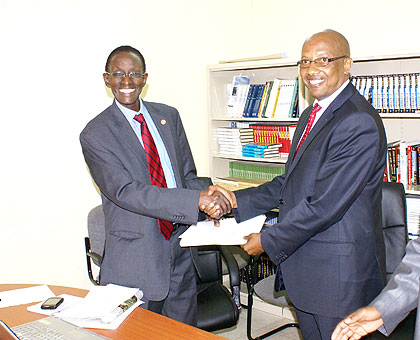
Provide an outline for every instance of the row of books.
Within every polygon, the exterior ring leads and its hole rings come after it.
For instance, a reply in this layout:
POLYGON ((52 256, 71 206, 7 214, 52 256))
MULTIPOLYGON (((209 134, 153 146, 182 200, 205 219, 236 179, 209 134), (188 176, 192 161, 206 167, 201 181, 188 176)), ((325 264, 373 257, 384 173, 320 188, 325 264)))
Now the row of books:
MULTIPOLYGON (((257 266, 256 273, 256 282, 276 273, 276 266, 267 255, 263 254, 262 256, 258 258, 257 262, 254 264, 257 266)), ((267 218, 266 219, 265 224, 270 226, 274 224, 278 223, 278 212, 270 211, 265 214, 267 218)), ((250 275, 249 267, 246 267, 241 270, 242 272, 240 273, 242 282, 246 282, 245 277, 245 273, 244 271, 248 270, 248 275, 250 275)))
MULTIPOLYGON (((255 283, 269 276, 274 274, 276 270, 276 266, 270 259, 267 255, 263 254, 258 259, 254 264, 256 267, 256 274, 255 283)), ((248 277, 252 277, 250 265, 241 269, 240 278, 241 282, 246 282, 246 273, 248 273, 248 277)))
MULTIPOLYGON (((419 183, 420 145, 420 141, 406 142, 396 141, 398 142, 389 143, 387 153, 387 163, 385 171, 384 180, 391 182, 398 182, 403 184, 406 190, 417 190, 420 188, 419 183)), ((407 227, 410 240, 412 239, 418 238, 420 233, 420 196, 416 195, 408 195, 406 200, 407 206, 407 227)))
POLYGON ((284 166, 276 166, 260 164, 246 163, 231 161, 233 162, 229 162, 229 177, 247 179, 252 179, 269 181, 276 177, 285 173, 285 169, 284 166))
POLYGON ((361 76, 353 76, 351 80, 353 84, 357 89, 372 105, 376 109, 381 113, 414 113, 420 110, 420 93, 419 89, 420 79, 420 73, 411 73, 409 74, 395 74, 383 75, 361 76))
POLYGON ((243 128, 233 128, 223 127, 217 128, 217 138, 219 146, 219 152, 222 154, 250 157, 271 158, 287 158, 296 125, 274 125, 252 124, 245 124, 243 128))
POLYGON ((219 151, 221 154, 242 156, 242 146, 248 143, 253 143, 253 128, 217 128, 217 136, 219 147, 219 151))
POLYGON ((272 144, 281 144, 279 149, 280 157, 287 157, 290 149, 291 143, 296 127, 296 125, 270 125, 254 124, 250 124, 249 127, 253 129, 253 139, 254 143, 259 144, 265 145, 272 144))
POLYGON ((420 162, 420 140, 408 142, 402 141, 393 142, 388 144, 387 153, 387 163, 384 176, 385 181, 396 182, 402 183, 406 189, 411 189, 416 190, 420 183, 419 179, 420 169, 419 170, 420 162))
POLYGON ((250 84, 249 77, 245 76, 234 76, 232 84, 228 86, 227 110, 227 114, 232 117, 272 118, 280 119, 296 117, 299 117, 298 106, 298 79, 283 79, 277 78, 271 81, 268 81, 263 84, 250 84))
POLYGON ((278 144, 263 145, 257 144, 245 144, 242 149, 242 156, 246 157, 269 158, 279 158, 280 156, 280 149, 282 148, 282 144, 280 143, 276 143, 278 144))

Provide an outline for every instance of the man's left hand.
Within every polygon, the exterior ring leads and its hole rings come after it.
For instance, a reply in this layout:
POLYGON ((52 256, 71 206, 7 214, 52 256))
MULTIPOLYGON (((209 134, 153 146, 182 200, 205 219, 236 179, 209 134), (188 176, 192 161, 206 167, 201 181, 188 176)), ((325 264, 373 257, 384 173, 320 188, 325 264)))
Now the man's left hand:
POLYGON ((264 250, 261 244, 261 233, 253 233, 249 235, 244 237, 245 240, 248 242, 240 247, 245 250, 249 255, 254 256, 260 254, 264 252, 264 250))

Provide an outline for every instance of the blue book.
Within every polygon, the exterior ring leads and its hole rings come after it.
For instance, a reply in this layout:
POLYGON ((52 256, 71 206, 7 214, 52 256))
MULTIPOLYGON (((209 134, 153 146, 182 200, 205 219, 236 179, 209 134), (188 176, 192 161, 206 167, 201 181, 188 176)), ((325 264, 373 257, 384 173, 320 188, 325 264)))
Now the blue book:
POLYGON ((251 149, 264 149, 268 148, 268 145, 252 144, 246 144, 242 147, 244 148, 251 149))
POLYGON ((250 114, 251 114, 250 117, 257 117, 263 94, 265 86, 265 84, 261 84, 257 85, 257 90, 256 94, 255 103, 250 114))
POLYGON ((260 155, 252 153, 242 153, 242 156, 247 157, 253 157, 260 158, 264 158, 264 154, 260 154, 260 155))
POLYGON ((242 117, 249 117, 250 108, 251 102, 252 104, 252 99, 255 89, 256 85, 251 84, 249 88, 247 97, 242 117))

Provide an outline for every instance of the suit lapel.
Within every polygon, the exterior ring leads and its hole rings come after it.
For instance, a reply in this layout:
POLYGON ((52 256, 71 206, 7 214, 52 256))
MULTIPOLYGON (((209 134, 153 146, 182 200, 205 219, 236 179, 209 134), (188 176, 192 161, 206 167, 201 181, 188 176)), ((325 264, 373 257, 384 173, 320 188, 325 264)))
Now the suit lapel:
POLYGON ((139 160, 141 162, 147 167, 147 162, 145 154, 144 149, 141 144, 131 126, 121 111, 116 104, 114 99, 114 101, 110 108, 111 113, 113 117, 113 122, 115 122, 115 126, 116 132, 124 143, 125 143, 128 149, 132 151, 139 160))
POLYGON ((289 151, 288 162, 290 162, 293 160, 293 156, 297 147, 297 145, 304 130, 305 129, 309 119, 310 113, 312 109, 312 105, 310 106, 304 110, 298 123, 293 138, 291 146, 289 151))
POLYGON ((306 117, 302 116, 306 124, 301 124, 298 136, 298 138, 294 139, 291 149, 292 154, 289 154, 288 162, 291 162, 289 166, 288 173, 290 173, 296 165, 306 149, 317 135, 327 124, 334 116, 336 111, 354 94, 355 88, 350 82, 328 107, 316 123, 305 140, 302 144, 295 158, 293 160, 293 155, 296 149, 296 145, 300 139, 300 136, 306 127, 309 116, 312 109, 312 105, 305 110, 306 117))

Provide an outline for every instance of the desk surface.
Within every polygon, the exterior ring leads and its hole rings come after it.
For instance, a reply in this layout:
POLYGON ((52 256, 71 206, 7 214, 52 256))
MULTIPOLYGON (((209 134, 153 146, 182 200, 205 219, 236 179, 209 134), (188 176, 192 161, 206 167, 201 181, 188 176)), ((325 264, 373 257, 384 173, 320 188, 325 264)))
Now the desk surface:
MULTIPOLYGON (((176 340, 180 339, 191 340, 221 340, 222 338, 213 334, 168 318, 149 311, 142 308, 138 308, 132 312, 122 324, 115 330, 92 329, 92 331, 114 340, 151 340, 176 340)), ((45 317, 45 315, 29 312, 25 309, 34 302, 29 304, 0 308, 0 320, 2 320, 10 327, 45 317)), ((49 286, 52 291, 57 295, 64 294, 68 294, 83 297, 87 294, 88 290, 57 286, 49 286)), ((28 287, 35 285, 26 284, 0 284, 0 291, 3 291, 28 287)))

